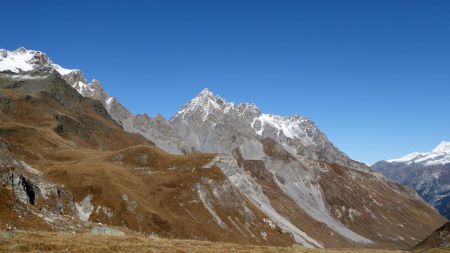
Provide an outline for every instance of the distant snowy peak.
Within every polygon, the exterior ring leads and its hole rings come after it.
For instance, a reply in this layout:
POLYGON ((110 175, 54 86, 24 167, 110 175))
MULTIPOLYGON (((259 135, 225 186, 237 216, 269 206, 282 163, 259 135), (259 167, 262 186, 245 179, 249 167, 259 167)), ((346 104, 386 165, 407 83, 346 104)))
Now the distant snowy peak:
POLYGON ((387 162, 394 163, 404 163, 409 165, 412 164, 418 164, 426 166, 441 165, 450 164, 450 142, 446 141, 443 141, 435 148, 430 152, 423 153, 415 152, 408 154, 400 158, 396 159, 387 160, 387 162))
POLYGON ((408 154, 399 158, 395 159, 385 160, 388 162, 408 162, 412 160, 422 154, 424 153, 414 152, 409 154, 408 154))
POLYGON ((53 69, 63 76, 76 72, 80 73, 80 70, 76 69, 66 69, 57 64, 54 64, 50 58, 44 53, 40 51, 32 50, 28 50, 22 47, 21 47, 13 51, 9 51, 4 49, 0 49, 0 72, 10 72, 18 74, 21 73, 25 73, 43 69, 51 70, 53 69))
POLYGON ((83 96, 93 98, 103 103, 114 119, 118 121, 124 117, 131 115, 131 113, 125 108, 114 98, 110 96, 104 91, 103 87, 99 81, 94 79, 90 83, 86 80, 80 69, 67 69, 57 64, 53 63, 51 59, 44 53, 36 50, 28 50, 22 47, 13 51, 9 51, 4 49, 0 49, 0 72, 11 72, 15 74, 26 74, 41 70, 46 71, 55 71, 69 84, 83 96))
POLYGON ((431 152, 436 153, 446 153, 450 154, 450 142, 448 141, 443 141, 431 152))
POLYGON ((32 71, 38 68, 45 67, 52 67, 53 64, 46 54, 39 51, 32 50, 28 50, 22 47, 13 51, 9 51, 4 49, 0 49, 0 72, 9 71, 13 73, 20 73, 32 71))
POLYGON ((94 86, 95 81, 88 83, 79 69, 67 69, 57 64, 54 64, 50 58, 45 53, 34 50, 28 50, 22 47, 13 51, 9 51, 4 49, 0 49, 0 72, 11 72, 17 74, 22 73, 26 73, 41 70, 56 70, 63 78, 83 95, 89 92, 95 92, 96 88, 99 88, 99 83, 95 88, 94 86))

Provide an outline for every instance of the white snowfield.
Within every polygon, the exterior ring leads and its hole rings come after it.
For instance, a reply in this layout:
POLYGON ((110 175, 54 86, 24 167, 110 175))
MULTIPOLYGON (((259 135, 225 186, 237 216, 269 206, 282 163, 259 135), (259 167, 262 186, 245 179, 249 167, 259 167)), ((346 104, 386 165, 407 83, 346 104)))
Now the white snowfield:
MULTIPOLYGON (((75 72, 81 72, 77 69, 66 69, 57 64, 54 64, 47 56, 47 55, 39 51, 32 50, 28 50, 24 48, 18 48, 17 50, 11 51, 0 49, 0 72, 4 72, 9 71, 17 74, 32 71, 40 67, 47 67, 56 70, 61 76, 65 76, 75 72)), ((92 86, 92 82, 88 83, 85 79, 77 82, 74 86, 80 93, 80 94, 84 95, 88 92, 93 92, 92 86)))
POLYGON ((405 163, 409 165, 414 163, 427 166, 438 165, 444 165, 450 163, 450 141, 443 141, 435 148, 430 152, 418 153, 420 152, 414 152, 406 155, 400 158, 396 159, 387 160, 387 162, 394 163, 405 163))
POLYGON ((12 52, 2 49, 0 51, 0 71, 10 71, 16 73, 24 72, 33 70, 35 68, 32 63, 32 60, 37 52, 38 51, 32 51, 19 49, 12 52))
POLYGON ((53 64, 53 65, 56 71, 57 70, 62 76, 63 74, 63 76, 71 73, 75 71, 80 71, 77 69, 67 69, 63 68, 59 65, 57 64, 53 64))
POLYGON ((309 139, 304 129, 299 127, 300 123, 307 121, 307 119, 301 117, 296 115, 289 117, 275 115, 269 114, 263 114, 255 118, 252 125, 258 135, 263 136, 264 127, 267 125, 277 129, 277 136, 283 134, 287 137, 293 139, 297 139, 306 138, 308 143, 312 143, 313 141, 309 139), (261 122, 261 129, 255 129, 255 122, 261 122))
POLYGON ((80 71, 75 69, 66 69, 57 64, 53 64, 46 54, 42 52, 34 50, 28 50, 24 48, 19 48, 14 51, 9 51, 4 49, 0 49, 0 71, 10 71, 14 73, 19 73, 26 72, 34 70, 39 67, 44 66, 52 68, 59 72, 62 75, 66 75, 75 71, 80 71))

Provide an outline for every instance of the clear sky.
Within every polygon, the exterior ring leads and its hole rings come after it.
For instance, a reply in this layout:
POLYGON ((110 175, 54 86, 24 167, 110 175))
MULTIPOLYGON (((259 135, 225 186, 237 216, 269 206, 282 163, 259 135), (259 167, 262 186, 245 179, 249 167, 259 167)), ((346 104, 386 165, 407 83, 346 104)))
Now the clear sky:
POLYGON ((286 115, 297 113, 312 119, 339 148, 355 159, 370 163, 383 159, 394 158, 413 151, 429 151, 442 140, 450 140, 450 0, 435 0, 299 1, 232 0, 216 1, 178 0, 142 1, 27 1, 3 1, 0 8, 0 48, 11 50, 21 46, 46 52, 57 63, 68 68, 81 68, 88 78, 99 79, 111 95, 115 96, 134 113, 147 113, 152 117, 158 112, 169 118, 185 103, 206 87, 230 101, 255 103, 265 112, 286 115))

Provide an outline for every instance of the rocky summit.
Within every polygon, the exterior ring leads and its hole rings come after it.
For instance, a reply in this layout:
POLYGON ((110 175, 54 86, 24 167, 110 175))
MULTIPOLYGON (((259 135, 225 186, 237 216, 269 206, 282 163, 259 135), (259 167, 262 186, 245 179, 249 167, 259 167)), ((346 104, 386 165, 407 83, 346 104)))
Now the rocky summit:
POLYGON ((233 104, 205 89, 183 107, 169 120, 161 116, 135 115, 107 93, 99 81, 87 81, 80 70, 70 70, 53 63, 45 53, 21 48, 14 51, 0 50, 0 178, 1 182, 0 225, 2 229, 9 229, 104 233, 139 233, 154 237, 159 237, 284 246, 299 244, 311 248, 342 247, 395 248, 406 249, 416 245, 445 223, 445 219, 409 188, 389 180, 366 165, 353 160, 333 145, 326 136, 310 119, 297 115, 286 117, 261 112, 256 105, 247 103, 233 104))

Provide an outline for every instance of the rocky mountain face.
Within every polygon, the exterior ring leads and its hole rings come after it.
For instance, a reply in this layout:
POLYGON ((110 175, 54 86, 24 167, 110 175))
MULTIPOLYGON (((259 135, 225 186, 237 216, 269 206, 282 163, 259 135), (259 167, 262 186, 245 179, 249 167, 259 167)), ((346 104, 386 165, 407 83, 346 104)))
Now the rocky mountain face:
POLYGON ((314 124, 311 120, 297 115, 286 117, 262 113, 256 105, 245 103, 235 105, 212 93, 208 89, 204 89, 175 115, 170 121, 173 131, 179 137, 190 145, 192 149, 198 152, 233 153, 239 150, 244 159, 257 160, 263 156, 262 146, 256 143, 266 138, 274 140, 293 156, 299 158, 306 158, 314 160, 321 160, 342 165, 360 171, 368 172, 370 168, 363 164, 354 161, 338 150, 314 124))
POLYGON ((254 104, 235 104, 228 102, 205 89, 168 121, 161 116, 151 118, 146 115, 134 115, 106 93, 98 81, 87 82, 79 70, 69 70, 53 63, 41 52, 21 49, 12 52, 4 50, 0 51, 0 136, 3 141, 0 157, 2 164, 3 191, 8 193, 7 205, 0 207, 9 210, 7 219, 0 219, 0 225, 24 228, 41 227, 52 230, 84 228, 93 222, 160 236, 221 241, 282 245, 298 243, 308 247, 381 247, 408 248, 416 244, 445 222, 444 218, 407 188, 386 179, 363 164, 352 160, 333 145, 311 120, 299 116, 285 117, 262 113, 254 104), (27 214, 37 220, 32 225, 16 223, 14 218, 23 215, 21 210, 32 210, 27 214), (45 192, 45 183, 55 185, 53 199, 41 194, 32 194, 33 202, 27 192, 45 192), (32 176, 30 170, 39 173, 39 177, 32 176))
POLYGON ((449 219, 450 217, 450 142, 444 141, 430 152, 423 153, 415 152, 404 156, 398 159, 377 162, 371 167, 375 170, 383 174, 387 177, 395 181, 408 186, 416 190, 422 198, 436 208, 444 216, 449 219))

